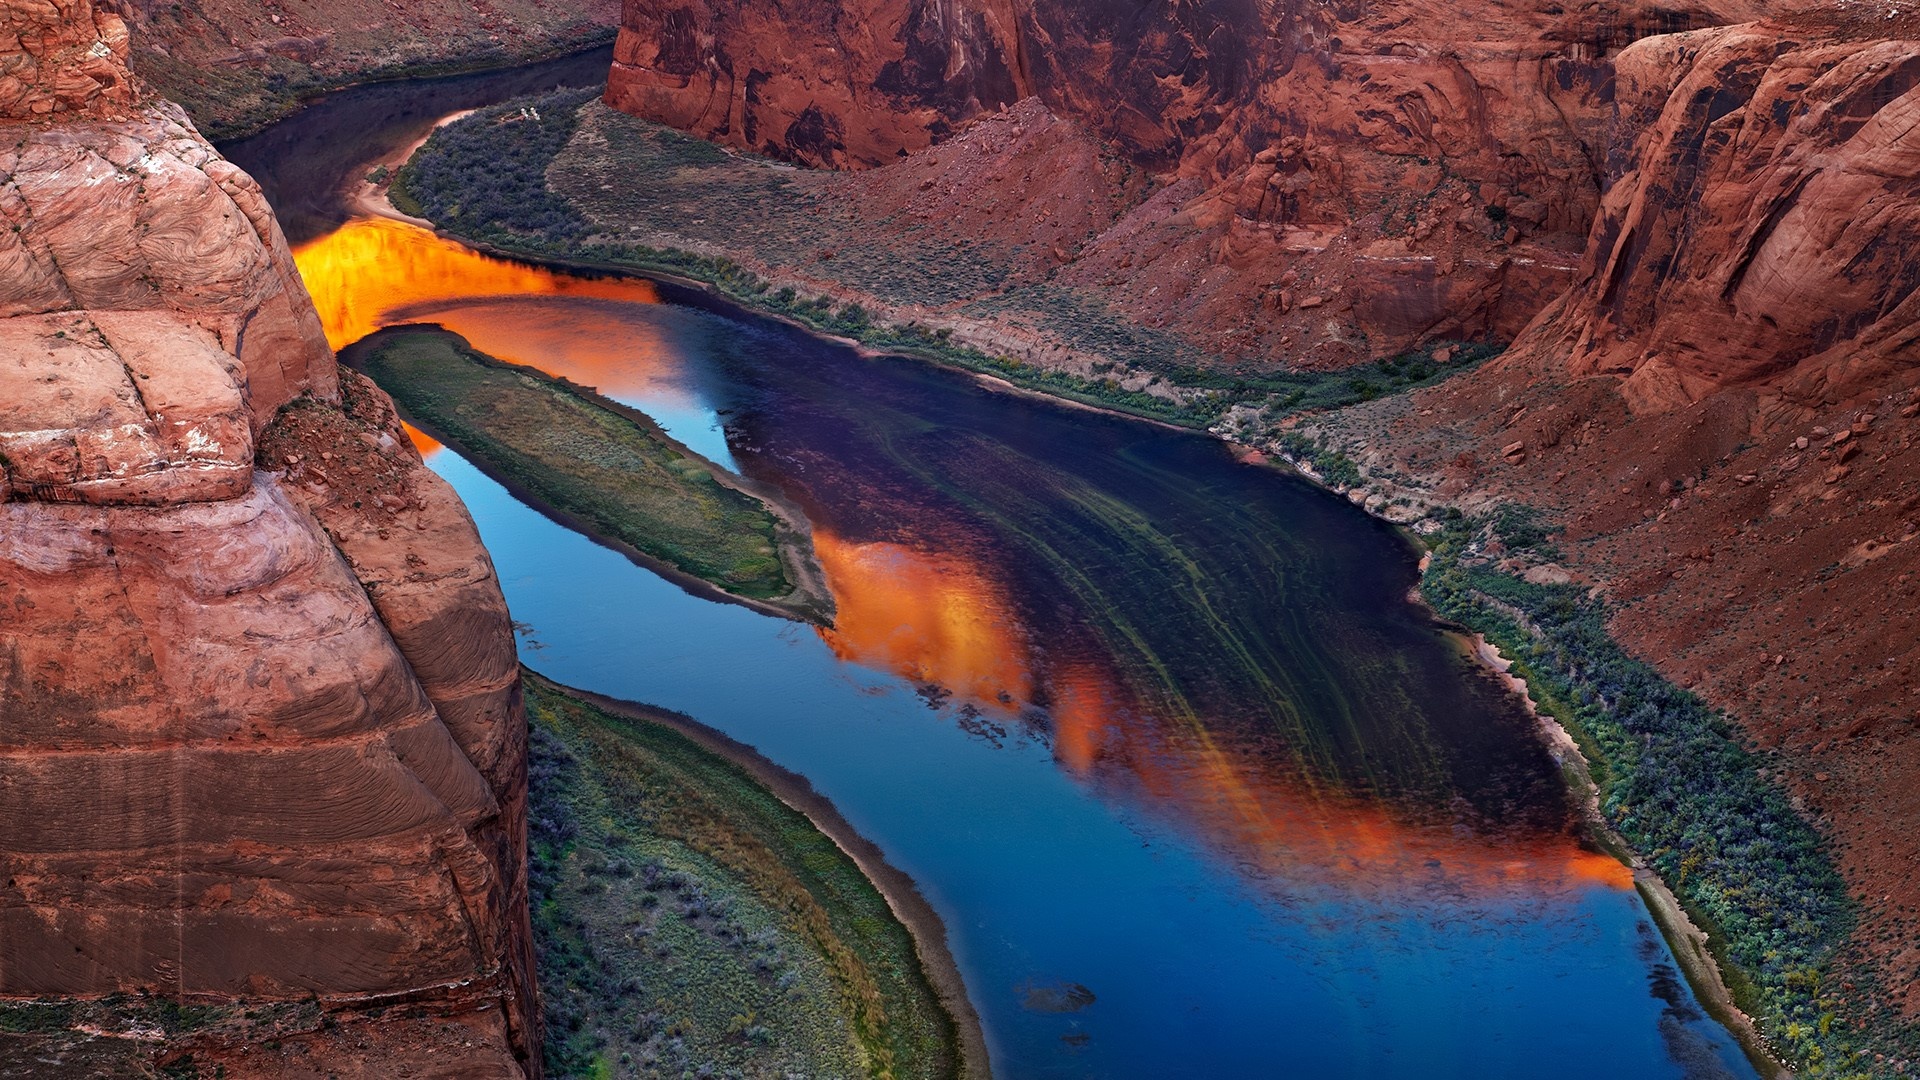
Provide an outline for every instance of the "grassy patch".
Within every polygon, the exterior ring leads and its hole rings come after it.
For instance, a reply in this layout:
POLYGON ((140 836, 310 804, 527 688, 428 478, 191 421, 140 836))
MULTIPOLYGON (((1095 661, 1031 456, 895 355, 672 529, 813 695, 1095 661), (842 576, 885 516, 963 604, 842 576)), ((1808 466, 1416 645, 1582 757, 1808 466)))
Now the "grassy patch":
POLYGON ((1545 710, 1570 730, 1594 762, 1603 813, 1619 834, 1659 872, 1704 930, 1739 1007, 1757 1020, 1778 1049, 1809 1076, 1865 1077, 1873 1074, 1869 1042, 1889 1032, 1839 1018, 1870 997, 1828 981, 1827 972, 1854 925, 1855 912, 1822 837, 1791 807, 1781 789, 1759 774, 1766 761, 1743 745, 1725 718, 1618 647, 1606 629, 1606 608, 1579 586, 1534 584, 1503 571, 1482 552, 1496 538, 1505 550, 1552 557, 1551 532, 1529 507, 1506 507, 1482 521, 1469 521, 1453 513, 1430 539, 1435 558, 1421 585, 1425 598, 1441 614, 1481 632, 1511 658, 1545 710))
POLYGON ((960 1075, 954 1027, 921 971, 912 938, 856 864, 825 835, 740 768, 663 725, 608 713, 532 678, 526 695, 531 726, 530 845, 533 917, 548 1031, 546 1051, 549 1076, 590 1077, 603 1075, 948 1077, 960 1075))
POLYGON ((777 600, 794 592, 780 557, 783 523, 756 498, 720 482, 717 468, 680 448, 643 416, 612 410, 569 383, 486 357, 446 330, 413 327, 381 333, 355 354, 355 361, 419 423, 548 506, 583 522, 593 531, 742 597, 777 600))
POLYGON ((1310 467, 1320 482, 1339 489, 1348 489, 1361 484, 1363 477, 1357 465, 1342 452, 1328 447, 1324 438, 1311 436, 1297 431, 1288 431, 1279 436, 1279 444, 1283 452, 1296 463, 1310 467))

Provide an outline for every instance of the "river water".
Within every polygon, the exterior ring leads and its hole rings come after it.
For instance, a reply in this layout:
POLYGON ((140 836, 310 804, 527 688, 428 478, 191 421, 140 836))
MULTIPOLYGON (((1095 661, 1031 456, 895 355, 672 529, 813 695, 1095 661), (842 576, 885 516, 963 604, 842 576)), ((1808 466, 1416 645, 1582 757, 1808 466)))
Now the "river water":
POLYGON ((1555 766, 1525 713, 1410 601, 1416 555, 1397 534, 1343 501, 1202 437, 1024 398, 912 360, 866 358, 663 282, 593 280, 490 259, 401 223, 348 218, 336 194, 361 162, 415 139, 437 115, 605 70, 602 58, 513 73, 338 94, 229 151, 287 215, 303 272, 336 346, 397 321, 439 322, 494 355, 563 375, 646 411, 697 452, 780 489, 807 512, 840 614, 824 631, 697 598, 528 509, 451 452, 427 445, 430 464, 465 497, 497 565, 528 664, 560 682, 687 712, 804 775, 915 880, 944 920, 1001 1077, 1752 1077, 1727 1033, 1702 1014, 1620 865, 1578 843, 1555 766))

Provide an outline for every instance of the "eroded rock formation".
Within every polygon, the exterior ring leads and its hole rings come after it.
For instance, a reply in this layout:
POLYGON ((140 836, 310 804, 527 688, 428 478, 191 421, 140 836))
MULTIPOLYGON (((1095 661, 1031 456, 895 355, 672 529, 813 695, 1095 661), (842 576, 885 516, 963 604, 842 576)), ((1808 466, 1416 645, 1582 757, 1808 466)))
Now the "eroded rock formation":
POLYGON ((1609 185, 1576 280, 1496 362, 1405 401, 1370 407, 1353 428, 1373 468, 1477 503, 1500 497, 1550 509, 1566 525, 1569 562, 1615 604, 1614 631, 1628 647, 1736 718, 1754 743, 1781 752, 1773 771, 1820 818, 1862 912, 1844 994, 1850 1014, 1920 1018, 1920 879, 1912 871, 1920 859, 1920 730, 1913 698, 1920 679, 1919 483, 1911 466, 1920 443, 1920 349, 1915 346, 1916 207, 1920 207, 1920 23, 1878 12, 1820 13, 1648 39, 1622 52, 1609 185), (1855 986, 1862 957, 1879 970, 1872 993, 1855 986))
POLYGON ((767 155, 829 167, 881 166, 1019 98, 1033 97, 1176 186, 1136 210, 1060 272, 1062 283, 1105 291, 1128 318, 1186 336, 1205 361, 1326 367, 1393 353, 1432 337, 1512 336, 1570 281, 1599 200, 1610 127, 1614 55, 1641 36, 1753 18, 1760 0, 1574 6, 1539 2, 1472 10, 1405 2, 1374 5, 1226 0, 1115 9, 1089 0, 954 0, 865 4, 855 16, 805 8, 628 0, 606 100, 615 107, 767 155))
POLYGON ((820 166, 869 167, 924 147, 972 116, 1010 104, 1020 96, 1013 4, 1007 0, 812 0, 778 7, 744 0, 671 0, 624 5, 607 95, 610 104, 714 140, 820 166))
POLYGON ((1912 360, 1920 280, 1920 144, 1912 137, 1920 118, 1920 49, 1913 40, 1856 36, 1824 19, 1802 19, 1664 36, 1629 47, 1618 59, 1617 138, 1609 189, 1591 235, 1579 283, 1550 323, 1521 343, 1529 352, 1567 351, 1571 375, 1618 374, 1636 412, 1661 411, 1690 404, 1729 387, 1750 387, 1811 407, 1877 389, 1912 360))
MULTIPOLYGON (((124 66, 125 27, 87 3, 10 0, 0 11, 0 54, 17 77, 0 91, 0 493, 0 959, 0 1002, 148 994, 240 1012, 273 1001, 319 1001, 304 1021, 274 1028, 270 1047, 242 1021, 167 1040, 128 1032, 131 1057, 152 1065, 192 1058, 229 1076, 395 1075, 436 1062, 441 1075, 523 1077, 539 1058, 524 878, 524 727, 511 629, 490 562, 458 498, 423 466, 378 390, 341 377, 278 227, 253 181, 214 153, 173 105, 144 97, 124 66)), ((77 1063, 119 1036, 98 1026, 0 1038, 0 1058, 77 1063)))

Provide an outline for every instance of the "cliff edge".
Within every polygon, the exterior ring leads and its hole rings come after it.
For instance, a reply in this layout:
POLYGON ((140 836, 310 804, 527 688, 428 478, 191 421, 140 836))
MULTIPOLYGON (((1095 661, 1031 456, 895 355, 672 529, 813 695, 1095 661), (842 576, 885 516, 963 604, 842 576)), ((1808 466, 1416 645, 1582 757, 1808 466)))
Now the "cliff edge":
POLYGON ((252 180, 218 155, 176 107, 148 96, 125 68, 126 25, 88 0, 6 0, 0 14, 0 408, 0 818, 0 1009, 32 1008, 36 1023, 4 1026, 0 1066, 85 1071, 108 1059, 127 1072, 188 1065, 238 1077, 442 1075, 518 1077, 537 1074, 539 1032, 525 904, 525 726, 510 622, 489 560, 459 499, 422 465, 380 391, 338 370, 277 224, 252 180), (155 1001, 192 1023, 137 1023, 155 1001))

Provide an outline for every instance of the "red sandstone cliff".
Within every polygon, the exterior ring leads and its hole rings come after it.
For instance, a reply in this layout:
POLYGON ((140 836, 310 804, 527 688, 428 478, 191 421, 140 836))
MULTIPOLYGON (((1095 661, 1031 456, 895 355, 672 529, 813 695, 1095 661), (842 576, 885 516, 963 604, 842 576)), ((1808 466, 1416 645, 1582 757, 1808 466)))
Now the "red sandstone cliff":
POLYGON ((1344 446, 1415 499, 1513 499, 1544 508, 1567 525, 1568 570, 1606 590, 1617 611, 1612 629, 1629 648, 1733 716, 1758 745, 1783 752, 1776 773, 1834 840, 1839 865, 1863 911, 1855 948, 1879 966, 1883 997, 1850 1005, 1920 1016, 1920 703, 1920 474, 1920 356, 1914 312, 1920 280, 1920 23, 1875 11, 1853 21, 1825 13, 1650 39, 1622 52, 1609 184, 1573 288, 1546 308, 1501 358, 1470 374, 1342 421, 1344 446))
POLYGON ((1008 0, 810 0, 778 7, 744 0, 671 0, 660 3, 628 3, 624 8, 606 100, 616 107, 722 142, 816 165, 854 168, 884 163, 947 134, 955 124, 1020 98, 1012 5, 1008 0))
POLYGON ((1410 1, 1371 5, 1225 0, 1116 9, 1086 0, 963 0, 869 3, 852 13, 808 7, 626 0, 607 103, 731 145, 812 165, 879 166, 945 136, 953 126, 1030 95, 1060 117, 1082 125, 1171 185, 1084 247, 1059 271, 1061 284, 1103 292, 1127 318, 1186 337, 1201 361, 1334 367, 1438 337, 1511 336, 1569 283, 1600 196, 1614 88, 1613 55, 1645 35, 1753 18, 1760 0, 1708 0, 1678 5, 1497 5, 1471 11, 1410 1))
POLYGON ((125 24, 84 0, 9 0, 0 7, 0 221, 0 560, 0 1000, 89 1000, 124 992, 232 1008, 230 1021, 167 1040, 89 1020, 0 1039, 0 1060, 79 1070, 100 1056, 148 1066, 187 1059, 230 1076, 522 1076, 537 1069, 538 1032, 525 896, 524 723, 511 629, 490 562, 458 498, 421 464, 377 389, 339 374, 274 218, 251 180, 207 146, 175 106, 145 98, 125 69, 125 24), (257 1007, 313 999, 319 1008, 251 1025, 257 1007))

